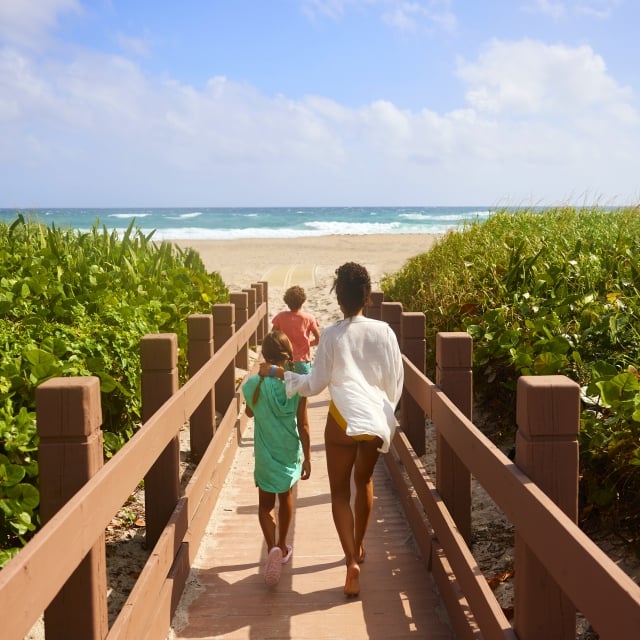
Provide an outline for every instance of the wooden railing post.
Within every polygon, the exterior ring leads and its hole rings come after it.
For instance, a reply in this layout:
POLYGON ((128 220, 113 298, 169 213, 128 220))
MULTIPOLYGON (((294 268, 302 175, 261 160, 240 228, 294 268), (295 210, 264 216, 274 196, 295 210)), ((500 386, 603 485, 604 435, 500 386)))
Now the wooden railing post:
MULTIPOLYGON (((238 292, 230 293, 230 301, 235 307, 235 318, 236 330, 239 330, 248 320, 248 297, 246 293, 238 292)), ((249 370, 249 357, 247 344, 241 347, 236 356, 236 367, 246 370, 249 370)))
MULTIPOLYGON (((466 332, 441 332, 436 335, 436 383, 468 420, 472 420, 472 338, 466 332)), ((436 426, 436 486, 465 541, 470 545, 471 541, 471 475, 452 448, 441 435, 436 426)))
MULTIPOLYGON (((252 283, 251 286, 256 292, 256 308, 260 306, 264 301, 264 292, 262 283, 252 283)), ((258 326, 256 330, 256 343, 261 345, 265 334, 265 323, 261 322, 258 326)))
MULTIPOLYGON (((213 314, 193 314, 187 318, 188 346, 187 352, 188 362, 188 372, 190 377, 194 376, 213 356, 214 351, 213 334, 213 314)), ((214 394, 212 389, 205 397, 190 418, 190 441, 191 453, 196 459, 200 459, 205 452, 215 433, 216 423, 214 394)))
POLYGON ((381 307, 381 320, 387 322, 396 335, 399 345, 401 341, 401 318, 403 310, 401 302, 382 302, 381 307))
MULTIPOLYGON (((580 421, 580 390, 578 384, 563 375, 523 376, 518 379, 516 418, 518 429, 516 436, 516 463, 558 506, 570 518, 577 523, 578 498, 579 447, 577 439, 580 421)), ((516 531, 515 540, 515 575, 514 628, 521 640, 536 640, 540 638, 553 638, 557 640, 574 640, 576 627, 575 607, 560 589, 516 531)))
MULTIPOLYGON (((426 319, 423 312, 402 312, 401 317, 401 351, 420 372, 424 373, 426 366, 426 319)), ((405 392, 402 397, 401 424, 417 456, 425 455, 426 450, 425 414, 422 409, 410 394, 405 392)))
MULTIPOLYGON (((228 339, 230 339, 235 332, 235 307, 231 304, 214 304, 213 309, 214 335, 214 347, 216 351, 220 349, 228 339)), ((234 398, 235 392, 235 361, 231 361, 215 384, 215 408, 219 413, 224 414, 227 408, 234 398)))
MULTIPOLYGON (((177 334, 148 334, 141 339, 141 358, 142 370, 141 377, 142 417, 143 425, 178 389, 177 348, 177 334)), ((145 476, 145 505, 146 539, 147 548, 151 549, 155 546, 175 507, 179 498, 180 486, 180 466, 179 462, 180 450, 179 438, 177 434, 168 445, 145 476)))
MULTIPOLYGON (((247 289, 243 289, 242 292, 247 294, 248 303, 247 308, 248 317, 251 317, 255 314, 257 306, 257 299, 256 297, 257 293, 255 288, 251 288, 247 289)), ((257 346, 258 342, 257 336, 257 332, 254 332, 249 340, 249 345, 254 348, 257 346)))
POLYGON ((266 313, 262 319, 263 331, 263 336, 270 332, 271 328, 270 318, 269 313, 269 285, 268 281, 261 281, 258 283, 262 285, 262 292, 263 300, 267 306, 266 313))
MULTIPOLYGON (((36 388, 36 416, 39 439, 39 464, 40 514, 44 525, 103 465, 102 418, 100 395, 100 380, 96 377, 52 378, 36 388)), ((44 615, 46 640, 64 640, 71 638, 104 639, 108 632, 108 618, 105 538, 102 534, 87 555, 47 608, 44 615)))
POLYGON ((384 300, 384 293, 381 291, 371 291, 369 302, 366 306, 364 312, 365 316, 370 318, 380 320, 381 318, 381 306, 384 300))

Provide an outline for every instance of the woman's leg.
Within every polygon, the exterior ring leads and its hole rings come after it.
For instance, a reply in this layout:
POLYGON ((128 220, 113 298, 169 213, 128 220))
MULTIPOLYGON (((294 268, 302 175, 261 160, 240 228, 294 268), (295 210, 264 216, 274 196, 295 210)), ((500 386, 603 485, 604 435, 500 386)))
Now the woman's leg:
POLYGON ((364 539, 369 522, 373 506, 373 473, 379 454, 378 449, 381 445, 381 441, 378 437, 372 440, 358 442, 354 470, 354 482, 356 490, 355 506, 354 542, 357 555, 356 558, 359 563, 364 559, 364 539))
POLYGON ((267 547, 267 551, 270 551, 276 544, 275 502, 276 494, 265 491, 259 488, 259 500, 258 511, 259 521, 267 547))
POLYGON ((345 595, 357 595, 359 591, 359 574, 360 570, 357 561, 357 552, 354 536, 354 518, 350 502, 350 491, 351 473, 356 459, 357 449, 357 443, 347 436, 330 414, 327 419, 325 431, 325 442, 327 466, 330 487, 333 519, 344 552, 347 569, 347 577, 344 589, 345 595))
POLYGON ((286 541, 288 533, 293 517, 294 506, 293 493, 293 489, 291 488, 286 492, 278 493, 278 530, 277 545, 282 550, 283 557, 287 555, 286 541))

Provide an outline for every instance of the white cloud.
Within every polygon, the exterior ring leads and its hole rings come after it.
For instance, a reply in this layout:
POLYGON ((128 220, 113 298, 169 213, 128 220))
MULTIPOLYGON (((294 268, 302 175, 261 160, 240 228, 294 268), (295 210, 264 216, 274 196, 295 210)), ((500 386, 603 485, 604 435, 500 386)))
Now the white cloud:
POLYGON ((451 0, 302 0, 303 11, 312 18, 325 17, 336 19, 341 17, 350 10, 361 10, 366 7, 380 12, 380 19, 393 29, 403 32, 419 32, 425 29, 431 30, 436 29, 447 31, 452 31, 455 27, 457 22, 454 13, 450 10, 451 0))
POLYGON ((398 108, 391 100, 380 100, 354 110, 326 96, 308 96, 299 100, 265 95, 254 87, 217 75, 201 89, 177 81, 151 76, 131 59, 82 51, 66 52, 70 59, 42 58, 8 46, 0 50, 0 178, 1 206, 24 206, 220 204, 271 205, 294 204, 491 204, 508 196, 522 205, 525 193, 552 202, 592 188, 594 195, 638 191, 634 160, 640 141, 634 95, 608 74, 604 60, 588 47, 569 47, 527 40, 516 42, 492 41, 475 60, 459 62, 458 73, 467 90, 466 104, 443 114, 426 107, 417 111, 398 108), (37 194, 38 203, 24 201, 32 193, 37 194))
POLYGON ((449 10, 450 0, 433 0, 426 2, 388 2, 389 8, 384 11, 382 17, 383 21, 398 31, 417 32, 424 28, 431 30, 436 29, 449 32, 454 30, 457 23, 455 15, 449 10))
POLYGON ((58 15, 67 12, 83 13, 79 0, 3 0, 0 4, 0 40, 21 46, 36 49, 43 47, 49 41, 49 34, 57 24, 58 15))
POLYGON ((559 117, 601 111, 612 117, 634 118, 633 96, 630 88, 620 86, 608 75, 604 61, 587 46, 571 47, 560 45, 550 45, 530 40, 508 42, 493 40, 475 62, 458 61, 458 75, 468 85, 467 98, 469 104, 480 112, 497 115, 502 114, 508 117, 535 116, 559 117))
POLYGON ((538 12, 556 19, 560 18, 566 15, 567 11, 566 3, 549 0, 536 0, 530 5, 525 5, 525 10, 533 12, 538 12))
POLYGON ((554 19, 558 20, 573 15, 582 15, 598 19, 604 19, 609 18, 616 7, 620 5, 621 0, 567 0, 563 1, 555 0, 535 0, 523 6, 525 11, 547 15, 554 19))
POLYGON ((118 44, 124 53, 133 55, 137 57, 147 58, 151 55, 152 46, 150 38, 146 36, 144 37, 136 37, 128 36, 122 33, 117 33, 115 39, 118 44))

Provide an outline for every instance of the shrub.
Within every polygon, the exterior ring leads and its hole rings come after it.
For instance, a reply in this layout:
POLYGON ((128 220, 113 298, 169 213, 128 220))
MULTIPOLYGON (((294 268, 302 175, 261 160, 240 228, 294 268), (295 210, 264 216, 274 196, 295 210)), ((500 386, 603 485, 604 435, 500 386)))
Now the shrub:
POLYGON ((640 382, 636 367, 640 359, 639 323, 640 307, 638 258, 640 254, 640 209, 636 207, 612 210, 565 208, 542 210, 498 211, 484 222, 475 222, 444 235, 429 252, 409 260, 402 270, 383 279, 382 286, 386 298, 402 302, 406 311, 424 311, 427 322, 427 370, 431 375, 435 364, 435 336, 438 331, 467 331, 474 339, 474 385, 479 399, 513 428, 516 379, 521 375, 563 374, 580 384, 584 398, 580 432, 581 484, 584 499, 583 522, 590 516, 624 530, 628 536, 640 541, 640 382))
POLYGON ((0 225, 0 481, 0 567, 23 545, 38 527, 37 454, 38 439, 35 420, 35 387, 52 377, 93 375, 100 378, 105 454, 110 458, 140 427, 140 339, 147 333, 176 333, 178 337, 180 377, 186 379, 186 317, 195 313, 210 313, 213 303, 228 302, 228 290, 217 272, 207 273, 199 254, 191 249, 181 249, 167 242, 156 243, 131 224, 122 237, 96 224, 86 233, 36 224, 19 215, 11 225, 0 225))

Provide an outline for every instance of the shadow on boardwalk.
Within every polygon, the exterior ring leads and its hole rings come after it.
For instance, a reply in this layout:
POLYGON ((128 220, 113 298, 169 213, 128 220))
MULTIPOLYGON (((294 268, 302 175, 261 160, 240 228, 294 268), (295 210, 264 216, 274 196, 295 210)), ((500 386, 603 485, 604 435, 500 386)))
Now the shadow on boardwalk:
POLYGON ((290 537, 294 552, 290 563, 284 566, 280 583, 269 589, 262 578, 266 551, 257 517, 257 490, 253 481, 253 425, 250 421, 193 566, 191 574, 174 618, 169 638, 173 640, 213 638, 247 638, 263 640, 267 638, 316 639, 354 639, 429 638, 433 640, 451 640, 453 636, 446 620, 446 613, 423 561, 418 555, 408 526, 393 493, 384 462, 380 459, 374 475, 375 498, 374 510, 366 540, 367 560, 362 566, 360 598, 348 600, 342 593, 345 575, 344 558, 332 520, 323 444, 323 433, 329 397, 322 395, 310 399, 309 408, 312 448, 312 474, 309 480, 298 483, 296 490, 296 511, 290 537))

